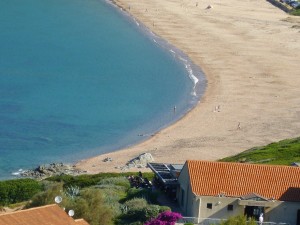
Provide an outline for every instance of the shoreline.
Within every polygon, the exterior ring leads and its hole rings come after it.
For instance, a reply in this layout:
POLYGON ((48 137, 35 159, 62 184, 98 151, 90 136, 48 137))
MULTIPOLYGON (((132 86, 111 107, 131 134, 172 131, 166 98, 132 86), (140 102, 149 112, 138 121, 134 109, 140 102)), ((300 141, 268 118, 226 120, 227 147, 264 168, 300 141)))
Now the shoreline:
MULTIPOLYGON (((131 0, 116 0, 112 1, 136 19, 157 35, 184 52, 205 74, 207 81, 206 90, 199 103, 183 117, 172 125, 158 132, 152 137, 143 142, 128 148, 79 161, 76 166, 91 173, 106 172, 121 172, 114 167, 125 165, 127 161, 145 152, 151 153, 154 158, 155 162, 172 163, 182 163, 187 159, 193 159, 214 160, 238 153, 250 148, 287 138, 297 137, 300 133, 300 89, 300 80, 297 68, 300 51, 299 33, 300 19, 292 17, 267 2, 259 0, 251 0, 240 2, 236 0, 229 0, 225 2, 218 0, 209 1, 207 0, 199 1, 175 0, 162 2, 155 0, 150 3, 144 0, 135 1, 131 0), (113 162, 103 162, 103 158, 112 158, 113 162), (206 9, 209 4, 214 7, 206 9)), ((129 171, 141 170, 136 168, 129 171)))

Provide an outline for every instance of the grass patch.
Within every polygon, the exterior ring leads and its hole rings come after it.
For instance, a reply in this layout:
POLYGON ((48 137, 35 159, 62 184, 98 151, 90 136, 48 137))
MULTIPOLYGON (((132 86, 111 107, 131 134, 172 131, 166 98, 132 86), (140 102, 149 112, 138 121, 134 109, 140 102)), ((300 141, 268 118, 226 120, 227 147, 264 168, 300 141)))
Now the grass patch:
POLYGON ((261 147, 252 148, 241 153, 231 157, 226 157, 218 161, 225 162, 243 162, 259 164, 285 165, 290 165, 294 162, 300 162, 300 137, 297 138, 284 140, 261 147))
POLYGON ((292 15, 296 16, 300 16, 300 9, 296 9, 291 12, 289 13, 292 15))

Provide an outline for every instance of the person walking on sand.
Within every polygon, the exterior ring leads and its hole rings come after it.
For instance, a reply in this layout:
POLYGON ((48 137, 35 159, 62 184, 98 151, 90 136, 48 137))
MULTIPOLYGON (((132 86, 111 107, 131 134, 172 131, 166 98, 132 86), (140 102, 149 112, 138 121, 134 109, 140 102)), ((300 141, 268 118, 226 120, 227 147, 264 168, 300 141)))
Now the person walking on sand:
POLYGON ((237 128, 239 131, 241 128, 240 124, 241 124, 239 121, 237 128))

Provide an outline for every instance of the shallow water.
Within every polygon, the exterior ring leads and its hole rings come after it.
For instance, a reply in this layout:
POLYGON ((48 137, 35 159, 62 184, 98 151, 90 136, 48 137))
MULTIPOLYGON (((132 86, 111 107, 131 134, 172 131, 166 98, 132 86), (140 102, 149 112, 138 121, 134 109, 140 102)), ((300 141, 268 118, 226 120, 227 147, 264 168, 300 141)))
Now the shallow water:
POLYGON ((136 143, 179 118, 197 102, 200 91, 195 97, 194 90, 196 76, 200 75, 179 52, 145 30, 129 17, 125 16, 119 9, 103 1, 93 0, 1 0, 0 5, 0 168, 0 179, 9 178, 12 172, 22 169, 28 169, 43 163, 58 162, 73 162, 79 159, 111 151, 136 143))

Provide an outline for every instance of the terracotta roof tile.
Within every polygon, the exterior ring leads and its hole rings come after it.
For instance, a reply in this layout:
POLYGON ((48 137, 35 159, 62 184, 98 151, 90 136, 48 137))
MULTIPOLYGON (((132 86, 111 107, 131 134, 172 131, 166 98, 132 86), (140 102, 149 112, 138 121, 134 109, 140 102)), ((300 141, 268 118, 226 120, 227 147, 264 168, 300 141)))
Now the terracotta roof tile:
POLYGON ((0 215, 0 225, 55 225, 88 225, 88 223, 76 223, 74 219, 68 216, 67 213, 58 206, 54 204, 53 205, 49 205, 30 209, 17 211, 15 212, 3 214, 0 215))
POLYGON ((79 219, 75 220, 76 224, 77 225, 90 225, 83 219, 79 219))
POLYGON ((284 201, 300 201, 300 167, 283 166, 248 164, 237 163, 215 162, 192 160, 188 160, 186 164, 188 168, 192 190, 196 195, 213 196, 217 196, 218 194, 223 193, 227 196, 233 196, 237 197, 253 193, 260 195, 266 198, 272 198, 284 201))

